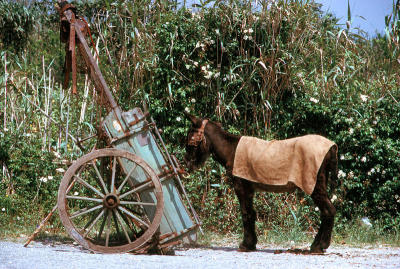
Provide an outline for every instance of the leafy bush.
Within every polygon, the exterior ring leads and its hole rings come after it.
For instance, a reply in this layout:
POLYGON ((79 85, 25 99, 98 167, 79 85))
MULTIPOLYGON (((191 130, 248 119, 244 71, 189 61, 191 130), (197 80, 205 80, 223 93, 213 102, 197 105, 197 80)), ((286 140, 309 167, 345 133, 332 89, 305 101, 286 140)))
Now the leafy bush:
POLYGON ((0 50, 9 50, 17 52, 24 48, 29 38, 29 33, 33 30, 34 18, 32 10, 30 10, 21 3, 6 1, 8 0, 0 0, 0 50))
POLYGON ((0 132, 1 138, 0 150, 9 157, 5 163, 9 174, 3 172, 0 175, 0 204, 1 214, 0 223, 5 224, 10 220, 6 217, 24 216, 28 213, 50 210, 55 205, 61 175, 56 172, 57 165, 54 154, 50 152, 42 150, 41 140, 36 135, 28 136, 15 130, 11 130, 4 132, 0 132))

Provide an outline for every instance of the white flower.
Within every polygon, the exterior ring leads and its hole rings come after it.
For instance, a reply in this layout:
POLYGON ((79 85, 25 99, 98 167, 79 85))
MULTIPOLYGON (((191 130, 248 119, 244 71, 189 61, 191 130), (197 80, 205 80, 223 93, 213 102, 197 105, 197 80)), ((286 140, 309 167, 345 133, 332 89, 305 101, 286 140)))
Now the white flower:
POLYGON ((348 174, 348 178, 352 179, 354 176, 353 170, 352 172, 351 170, 348 174))
POLYGON ((375 173, 375 169, 373 168, 366 174, 371 175, 374 173, 375 173))
POLYGON ((202 47, 203 45, 199 40, 196 44, 196 48, 202 47))
POLYGON ((310 100, 312 102, 317 103, 320 101, 318 99, 311 97, 310 100))
POLYGON ((216 72, 214 75, 215 78, 218 78, 220 76, 220 72, 216 72))
POLYGON ((347 177, 346 176, 346 173, 341 170, 339 170, 338 175, 338 177, 343 178, 347 177))
POLYGON ((253 33, 253 29, 251 27, 249 30, 248 28, 248 33, 253 33))
POLYGON ((331 202, 335 202, 333 201, 337 200, 337 196, 335 195, 333 195, 331 199, 331 202))
POLYGON ((344 155, 340 155, 340 160, 345 160, 345 156, 344 155))
POLYGON ((354 133, 354 129, 352 128, 350 128, 349 131, 350 134, 353 134, 354 133))
POLYGON ((180 122, 181 121, 181 117, 178 116, 176 119, 176 121, 180 122))
POLYGON ((79 194, 76 190, 74 193, 75 196, 79 195, 79 194))
POLYGON ((5 212, 7 210, 4 208, 2 208, 2 212, 5 212))
POLYGON ((319 210, 319 208, 317 207, 315 207, 315 211, 318 212, 319 210))
POLYGON ((10 129, 7 128, 2 129, 6 132, 10 129))
POLYGON ((206 66, 202 66, 201 69, 204 73, 207 69, 207 67, 206 66))
POLYGON ((65 171, 65 169, 61 168, 57 168, 56 171, 60 173, 64 173, 65 171))
POLYGON ((51 180, 55 177, 51 176, 48 176, 47 179, 49 180, 51 180))
POLYGON ((361 94, 360 93, 360 97, 363 102, 366 102, 368 100, 369 96, 361 94))
POLYGON ((364 156, 360 159, 362 160, 360 161, 365 163, 367 160, 368 159, 364 156))
POLYGON ((374 119, 373 124, 376 125, 377 123, 376 119, 375 121, 374 119))
POLYGON ((249 38, 246 34, 244 37, 244 40, 247 40, 249 38))
POLYGON ((199 62, 195 61, 193 63, 195 67, 198 67, 198 63, 199 62))
POLYGON ((61 158, 61 154, 59 152, 55 151, 53 153, 56 158, 61 158))
POLYGON ((21 219, 18 215, 17 218, 17 220, 20 220, 21 219))
POLYGON ((219 35, 220 34, 219 29, 215 29, 216 34, 219 35))
POLYGON ((195 100, 197 99, 193 98, 191 99, 191 103, 195 103, 197 101, 195 100))
POLYGON ((185 107, 185 110, 188 114, 190 111, 189 107, 185 107))
POLYGON ((212 77, 213 73, 214 72, 209 71, 205 72, 208 73, 204 76, 206 79, 210 79, 212 77))
POLYGON ((46 183, 47 181, 47 177, 41 177, 39 180, 42 182, 46 183))

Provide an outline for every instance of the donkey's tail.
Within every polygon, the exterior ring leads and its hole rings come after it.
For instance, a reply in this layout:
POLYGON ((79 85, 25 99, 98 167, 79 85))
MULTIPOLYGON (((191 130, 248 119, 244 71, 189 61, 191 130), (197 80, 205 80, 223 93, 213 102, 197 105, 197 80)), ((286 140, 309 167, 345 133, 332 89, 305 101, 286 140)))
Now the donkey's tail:
POLYGON ((329 150, 330 158, 328 165, 329 169, 329 182, 330 180, 331 193, 338 185, 338 147, 335 143, 329 150))

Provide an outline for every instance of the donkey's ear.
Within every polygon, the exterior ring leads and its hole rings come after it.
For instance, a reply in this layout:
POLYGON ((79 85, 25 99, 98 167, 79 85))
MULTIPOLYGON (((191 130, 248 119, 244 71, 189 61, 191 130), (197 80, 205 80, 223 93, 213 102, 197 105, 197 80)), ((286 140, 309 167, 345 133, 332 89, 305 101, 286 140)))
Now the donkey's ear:
POLYGON ((201 121, 202 123, 201 119, 197 118, 196 116, 192 115, 185 111, 183 112, 186 117, 191 121, 194 126, 196 126, 201 125, 201 121))

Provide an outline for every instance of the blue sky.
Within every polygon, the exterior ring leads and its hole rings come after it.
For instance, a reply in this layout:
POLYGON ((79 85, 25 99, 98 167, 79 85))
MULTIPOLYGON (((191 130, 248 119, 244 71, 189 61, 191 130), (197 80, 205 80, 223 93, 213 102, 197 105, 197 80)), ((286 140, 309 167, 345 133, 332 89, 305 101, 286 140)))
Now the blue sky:
MULTIPOLYGON (((374 37, 377 33, 375 32, 384 33, 385 23, 385 16, 392 13, 393 5, 393 0, 350 0, 350 6, 352 17, 352 27, 358 27, 367 32, 370 37, 374 37), (364 19, 360 18, 363 17, 364 19)), ((316 0, 314 1, 323 4, 323 10, 328 11, 334 14, 337 18, 341 19, 339 23, 345 23, 347 19, 347 12, 348 0, 316 0)))

